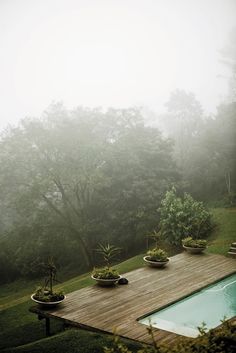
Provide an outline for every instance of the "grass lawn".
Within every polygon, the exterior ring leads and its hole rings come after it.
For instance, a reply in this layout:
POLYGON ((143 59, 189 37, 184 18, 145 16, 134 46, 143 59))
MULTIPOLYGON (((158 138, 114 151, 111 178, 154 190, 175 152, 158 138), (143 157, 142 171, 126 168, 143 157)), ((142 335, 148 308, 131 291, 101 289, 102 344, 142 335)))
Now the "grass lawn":
MULTIPOLYGON (((45 339, 45 331, 44 322, 38 320, 36 316, 28 311, 29 308, 32 304, 28 297, 39 283, 36 281, 20 281, 1 286, 0 289, 0 348, 5 352, 54 353, 58 353, 62 352, 71 353, 103 352, 102 346, 110 345, 111 337, 106 335, 91 333, 86 331, 71 329, 64 331, 60 321, 52 320, 51 330, 54 335, 45 339)), ((213 233, 209 239, 210 245, 208 248, 208 252, 226 255, 231 242, 235 241, 236 229, 236 209, 213 209, 212 212, 216 226, 213 233)), ((67 293, 94 284, 88 273, 73 278, 56 287, 60 287, 67 293)), ((138 255, 123 262, 115 266, 122 274, 143 266, 142 255, 138 255)), ((130 343, 134 352, 141 346, 138 344, 130 343)))
POLYGON ((236 208, 219 208, 211 210, 213 217, 216 226, 212 234, 209 239, 210 244, 208 248, 208 252, 213 253, 219 254, 226 255, 232 242, 236 242, 236 208))

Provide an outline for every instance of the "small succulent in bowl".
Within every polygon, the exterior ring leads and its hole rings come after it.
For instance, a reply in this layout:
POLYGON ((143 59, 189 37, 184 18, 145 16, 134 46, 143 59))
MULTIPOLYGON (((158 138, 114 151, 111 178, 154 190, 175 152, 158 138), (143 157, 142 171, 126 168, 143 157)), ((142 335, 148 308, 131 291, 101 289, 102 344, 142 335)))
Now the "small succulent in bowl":
POLYGON ((94 269, 93 273, 92 271, 92 275, 94 278, 101 279, 117 279, 117 280, 121 277, 116 269, 113 269, 108 267, 104 267, 106 268, 98 269, 94 269))
POLYGON ((48 306, 54 306, 59 304, 66 298, 62 291, 55 291, 53 287, 53 283, 58 282, 56 278, 56 274, 57 270, 52 258, 50 256, 47 263, 43 265, 46 272, 45 282, 44 285, 38 288, 37 289, 34 294, 31 295, 31 299, 35 302, 41 305, 48 306))
POLYGON ((157 247, 153 249, 148 251, 146 256, 143 258, 146 263, 153 267, 162 267, 166 265, 169 261, 169 258, 167 257, 167 253, 163 250, 157 247))
POLYGON ((207 241, 203 239, 193 239, 192 237, 188 237, 183 239, 182 240, 182 244, 184 249, 188 252, 192 254, 200 254, 206 249, 207 245, 207 241))
POLYGON ((33 296, 33 298, 39 301, 47 303, 52 302, 57 302, 63 300, 65 296, 64 295, 62 291, 52 292, 51 292, 43 287, 38 287, 33 296))
POLYGON ((191 237, 187 237, 183 239, 182 240, 182 244, 187 247, 198 248, 206 248, 207 242, 206 240, 202 239, 194 239, 191 237))
POLYGON ((163 250, 158 248, 154 248, 154 249, 148 251, 147 254, 147 259, 151 261, 166 261, 168 260, 167 253, 163 250))
POLYGON ((118 282, 119 281, 121 277, 116 269, 113 269, 109 267, 104 267, 106 268, 98 269, 94 269, 92 273, 91 278, 96 281, 98 285, 103 286, 111 286, 118 282))

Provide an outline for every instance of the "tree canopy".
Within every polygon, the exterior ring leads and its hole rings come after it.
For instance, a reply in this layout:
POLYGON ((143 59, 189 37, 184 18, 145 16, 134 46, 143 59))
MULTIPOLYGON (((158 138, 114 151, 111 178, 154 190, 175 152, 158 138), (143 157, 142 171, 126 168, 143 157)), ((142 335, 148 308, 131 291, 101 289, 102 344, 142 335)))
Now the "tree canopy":
POLYGON ((172 155, 172 144, 168 139, 164 139, 158 129, 146 127, 138 109, 117 110, 111 109, 105 112, 80 108, 70 111, 59 105, 54 105, 47 111, 42 119, 24 119, 18 127, 9 129, 0 138, 0 161, 1 165, 0 182, 2 193, 1 209, 2 213, 2 231, 6 243, 11 239, 11 251, 16 260, 18 270, 25 274, 32 272, 31 263, 40 263, 45 256, 53 255, 60 260, 61 265, 76 266, 82 269, 91 268, 96 262, 96 254, 94 250, 99 242, 110 241, 120 247, 125 240, 127 253, 134 251, 144 242, 144 235, 147 230, 153 228, 157 221, 156 210, 164 193, 178 176, 177 170, 172 155))

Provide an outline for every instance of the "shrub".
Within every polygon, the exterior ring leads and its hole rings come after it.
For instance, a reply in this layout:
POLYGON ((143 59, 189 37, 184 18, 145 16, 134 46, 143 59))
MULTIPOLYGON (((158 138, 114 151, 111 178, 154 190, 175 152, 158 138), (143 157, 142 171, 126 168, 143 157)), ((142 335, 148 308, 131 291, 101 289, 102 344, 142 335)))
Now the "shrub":
POLYGON ((175 188, 172 188, 172 190, 167 192, 164 199, 162 200, 160 210, 160 225, 162 237, 169 243, 177 246, 181 244, 181 240, 185 237, 190 236, 195 239, 205 238, 208 235, 212 228, 211 214, 207 211, 202 202, 199 202, 193 199, 189 194, 185 193, 183 198, 177 197, 175 188))

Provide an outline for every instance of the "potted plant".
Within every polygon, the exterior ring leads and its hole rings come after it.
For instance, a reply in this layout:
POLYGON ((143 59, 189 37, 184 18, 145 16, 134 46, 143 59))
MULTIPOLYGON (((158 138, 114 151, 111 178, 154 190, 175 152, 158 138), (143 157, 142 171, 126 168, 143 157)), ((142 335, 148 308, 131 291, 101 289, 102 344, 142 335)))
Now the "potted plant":
POLYGON ((182 244, 184 249, 188 252, 192 254, 199 254, 203 252, 206 249, 207 245, 207 241, 203 239, 193 239, 192 237, 189 237, 182 239, 182 244))
POLYGON ((121 277, 116 269, 112 269, 111 266, 111 259, 115 257, 116 255, 120 250, 120 249, 108 243, 109 244, 105 245, 100 244, 98 250, 96 251, 102 255, 105 262, 105 267, 101 269, 94 269, 92 273, 91 278, 96 281, 98 285, 105 286, 110 286, 115 284, 121 277))
POLYGON ((146 263, 152 267, 156 267, 160 268, 165 266, 169 261, 169 258, 167 257, 167 253, 163 250, 159 248, 155 247, 154 249, 148 251, 146 256, 143 257, 143 259, 146 263))
POLYGON ((40 287, 36 290, 36 292, 31 295, 31 299, 35 302, 43 306, 52 307, 57 305, 64 301, 66 297, 61 291, 54 291, 53 288, 53 284, 54 282, 58 282, 56 279, 56 273, 57 271, 54 263, 52 258, 49 258, 48 263, 43 265, 46 271, 46 275, 44 285, 40 287))

